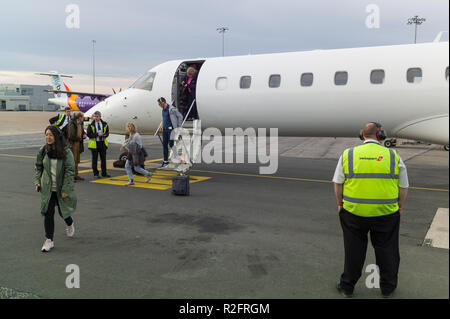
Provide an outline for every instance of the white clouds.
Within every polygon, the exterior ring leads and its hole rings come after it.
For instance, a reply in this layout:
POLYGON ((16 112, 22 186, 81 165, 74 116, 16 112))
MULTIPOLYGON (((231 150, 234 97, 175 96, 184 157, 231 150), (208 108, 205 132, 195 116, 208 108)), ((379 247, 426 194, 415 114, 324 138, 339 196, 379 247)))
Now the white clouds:
POLYGON ((440 30, 448 30, 448 0, 320 0, 314 1, 280 0, 213 0, 130 1, 108 0, 76 0, 65 3, 57 0, 25 1, 8 1, 8 6, 3 6, 0 22, 0 69, 23 70, 38 70, 55 69, 69 73, 92 73, 92 39, 96 39, 96 68, 98 73, 129 77, 136 77, 148 69, 164 61, 181 58, 220 56, 221 52, 221 36, 215 31, 218 26, 227 26, 231 30, 226 35, 226 55, 281 52, 321 48, 336 48, 409 43, 413 41, 413 27, 405 25, 407 18, 415 14, 426 17, 428 21, 419 28, 418 42, 431 41, 440 30), (80 9, 80 29, 66 29, 65 24, 65 6, 69 3, 76 3, 80 9), (365 24, 367 16, 365 8, 371 3, 380 7, 380 29, 368 29, 365 24))

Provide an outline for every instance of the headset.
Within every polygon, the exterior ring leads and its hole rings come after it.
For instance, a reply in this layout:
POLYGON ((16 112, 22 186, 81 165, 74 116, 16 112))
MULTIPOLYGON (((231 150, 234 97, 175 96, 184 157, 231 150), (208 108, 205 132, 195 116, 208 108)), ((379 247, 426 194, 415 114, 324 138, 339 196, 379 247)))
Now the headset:
MULTIPOLYGON (((376 122, 368 122, 375 124, 378 130, 377 131, 376 136, 377 140, 381 141, 386 139, 387 136, 385 131, 382 129, 382 125, 380 123, 376 122)), ((360 139, 363 140, 364 140, 363 129, 361 129, 359 136, 360 139)))
POLYGON ((163 105, 167 102, 166 101, 164 97, 159 97, 161 98, 157 98, 159 99, 157 100, 159 104, 163 105))

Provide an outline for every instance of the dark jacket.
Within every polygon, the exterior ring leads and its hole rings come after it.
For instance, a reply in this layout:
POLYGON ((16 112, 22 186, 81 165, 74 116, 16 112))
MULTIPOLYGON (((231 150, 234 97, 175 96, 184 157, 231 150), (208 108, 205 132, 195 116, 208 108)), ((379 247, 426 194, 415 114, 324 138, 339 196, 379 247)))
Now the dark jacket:
MULTIPOLYGON (((59 115, 56 115, 56 116, 49 119, 49 123, 52 125, 57 122, 57 121, 59 117, 59 115)), ((66 116, 68 116, 64 114, 61 123, 64 123, 65 119, 66 121, 66 116)))
MULTIPOLYGON (((60 114, 56 115, 56 116, 49 119, 49 123, 52 125, 56 125, 55 123, 58 121, 59 115, 60 114)), ((67 139, 67 127, 69 124, 62 129, 62 133, 63 132, 65 138, 67 139)), ((67 115, 64 114, 62 120, 60 124, 64 123, 66 120, 67 115)), ((62 125, 58 125, 59 128, 62 125)), ((70 124, 70 119, 69 122, 70 124)))
POLYGON ((84 146, 83 141, 84 141, 83 137, 86 133, 84 130, 83 124, 79 124, 76 120, 71 120, 69 124, 67 126, 67 138, 69 145, 73 145, 78 142, 79 144, 80 142, 80 153, 84 152, 84 146), (81 137, 80 139, 77 135, 77 126, 80 125, 81 127, 81 137))
POLYGON ((182 79, 182 83, 184 81, 186 85, 186 87, 183 86, 181 92, 182 98, 187 100, 187 96, 190 95, 193 97, 197 96, 196 95, 197 76, 198 75, 194 75, 192 80, 188 85, 188 77, 187 75, 182 79), (190 93, 189 91, 190 89, 190 93))

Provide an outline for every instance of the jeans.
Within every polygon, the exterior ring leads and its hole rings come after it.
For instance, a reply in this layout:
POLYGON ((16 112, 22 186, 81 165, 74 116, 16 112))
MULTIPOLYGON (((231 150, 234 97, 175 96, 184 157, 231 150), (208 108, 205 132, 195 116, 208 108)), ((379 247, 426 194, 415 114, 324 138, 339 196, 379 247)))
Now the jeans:
POLYGON ((166 162, 168 161, 169 149, 168 149, 169 147, 172 148, 174 144, 174 141, 170 139, 171 134, 172 130, 168 129, 163 129, 163 149, 164 161, 166 162))
MULTIPOLYGON (((133 175, 132 169, 130 164, 129 160, 127 160, 125 166, 127 174, 129 178, 129 180, 134 180, 133 175)), ((150 175, 150 172, 146 170, 139 166, 134 166, 135 171, 142 174, 147 176, 150 175)))

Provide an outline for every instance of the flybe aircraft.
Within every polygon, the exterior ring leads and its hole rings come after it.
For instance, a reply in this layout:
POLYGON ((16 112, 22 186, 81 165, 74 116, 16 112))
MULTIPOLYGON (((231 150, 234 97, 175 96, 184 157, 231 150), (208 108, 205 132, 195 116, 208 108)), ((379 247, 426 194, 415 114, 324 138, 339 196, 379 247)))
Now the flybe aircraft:
POLYGON ((56 71, 52 71, 48 73, 36 73, 39 75, 44 75, 52 77, 53 90, 45 90, 46 92, 50 92, 54 93, 54 98, 47 99, 48 101, 57 105, 61 106, 61 110, 68 106, 73 110, 76 111, 86 112, 94 106, 107 98, 112 95, 81 92, 75 92, 70 89, 67 84, 62 81, 61 77, 67 77, 71 78, 72 76, 68 75, 60 74, 56 71))
POLYGON ((210 58, 201 58, 170 61, 156 66, 148 71, 129 88, 100 102, 86 113, 87 117, 96 110, 101 111, 103 117, 109 124, 111 133, 124 134, 125 122, 135 122, 142 134, 153 134, 161 122, 161 111, 156 100, 161 97, 175 105, 179 104, 180 83, 188 66, 194 66, 198 72, 196 95, 198 112, 203 128, 214 127, 222 131, 226 128, 278 128, 279 136, 356 137, 364 123, 374 121, 381 123, 388 136, 423 141, 444 145, 449 145, 449 42, 434 42, 419 44, 353 48, 210 58))

